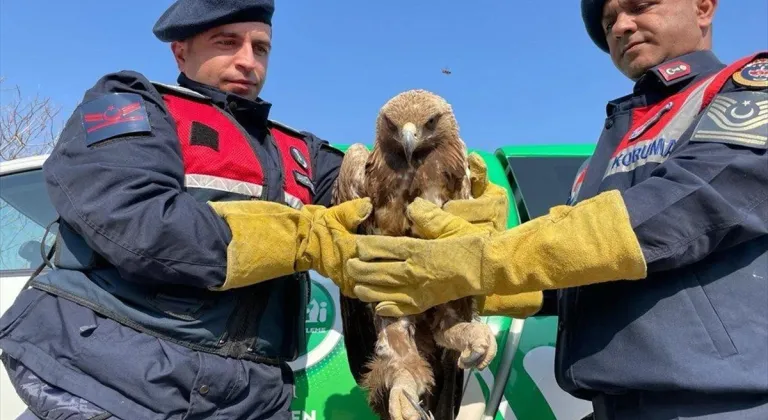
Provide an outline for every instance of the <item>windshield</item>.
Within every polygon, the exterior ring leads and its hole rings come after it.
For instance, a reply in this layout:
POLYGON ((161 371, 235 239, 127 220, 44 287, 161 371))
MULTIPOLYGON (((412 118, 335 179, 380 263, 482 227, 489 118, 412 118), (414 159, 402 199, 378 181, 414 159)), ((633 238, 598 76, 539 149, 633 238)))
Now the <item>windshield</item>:
MULTIPOLYGON (((0 271, 34 270, 42 263, 41 244, 45 229, 57 216, 49 200, 42 177, 42 170, 29 171, 6 175, 0 177, 0 271)), ((46 239, 46 253, 54 241, 54 235, 49 234, 46 239)))
POLYGON ((541 157, 509 157, 508 161, 517 187, 516 198, 518 202, 519 211, 523 222, 547 214, 551 207, 566 203, 577 172, 587 156, 543 156, 541 157))

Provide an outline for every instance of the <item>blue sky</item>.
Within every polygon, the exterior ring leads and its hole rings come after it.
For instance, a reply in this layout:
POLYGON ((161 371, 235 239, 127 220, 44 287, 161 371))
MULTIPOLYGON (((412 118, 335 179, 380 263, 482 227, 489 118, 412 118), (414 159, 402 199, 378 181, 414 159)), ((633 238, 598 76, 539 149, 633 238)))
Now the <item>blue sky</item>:
MULTIPOLYGON (((294 127, 310 131, 334 143, 371 142, 377 109, 390 97, 409 88, 425 88, 441 94, 454 106, 464 140, 472 147, 489 150, 509 144, 596 142, 603 122, 605 101, 628 93, 632 85, 612 65, 607 55, 595 48, 583 30, 578 1, 426 0, 352 1, 278 0, 274 23, 274 49, 263 97, 274 104, 272 117, 294 127), (442 67, 450 67, 452 75, 441 74, 442 67)), ((156 19, 171 2, 166 0, 104 1, 0 0, 0 73, 10 85, 19 85, 27 97, 41 92, 62 107, 61 119, 68 117, 86 90, 103 74, 124 69, 138 70, 154 80, 174 83, 177 73, 168 45, 157 40, 150 31, 156 19)), ((715 22, 715 52, 727 62, 768 46, 768 0, 729 0, 720 2, 715 22)))

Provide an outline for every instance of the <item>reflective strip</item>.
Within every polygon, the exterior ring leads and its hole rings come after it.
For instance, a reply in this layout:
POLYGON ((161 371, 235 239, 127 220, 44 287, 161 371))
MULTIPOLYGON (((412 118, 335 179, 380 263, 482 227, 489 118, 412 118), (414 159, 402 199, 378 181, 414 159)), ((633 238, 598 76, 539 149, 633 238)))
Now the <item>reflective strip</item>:
POLYGON ((620 153, 613 157, 604 174, 603 179, 614 174, 632 171, 650 162, 661 164, 666 161, 672 152, 677 141, 691 125, 696 117, 701 111, 706 90, 715 79, 718 74, 714 74, 690 92, 677 112, 655 137, 636 142, 620 151, 620 153))
POLYGON ((152 84, 156 86, 160 86, 165 88, 182 94, 201 99, 210 99, 210 98, 198 92, 188 88, 178 85, 172 85, 154 81, 152 84))
POLYGON ((301 209, 304 205, 302 201, 298 198, 286 192, 285 191, 284 196, 285 202, 290 206, 297 209, 301 209))
POLYGON ((232 179, 200 174, 186 174, 185 181, 187 187, 212 189, 215 190, 224 191, 259 198, 263 195, 263 185, 261 185, 232 179))
MULTIPOLYGON (((256 198, 261 198, 263 191, 263 186, 258 184, 250 183, 242 181, 202 174, 186 174, 185 179, 186 187, 210 189, 240 194, 256 198)), ((303 202, 298 198, 286 192, 285 191, 284 196, 285 203, 294 208, 299 209, 303 207, 303 202)))

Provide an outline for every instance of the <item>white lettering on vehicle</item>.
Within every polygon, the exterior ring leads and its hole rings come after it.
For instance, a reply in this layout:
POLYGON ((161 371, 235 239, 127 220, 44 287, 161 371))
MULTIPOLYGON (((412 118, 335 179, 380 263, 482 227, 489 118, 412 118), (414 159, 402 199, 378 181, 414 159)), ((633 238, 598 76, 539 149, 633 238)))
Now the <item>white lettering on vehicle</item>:
POLYGON ((317 414, 316 410, 313 410, 308 412, 304 411, 292 411, 292 420, 316 420, 317 418, 317 414))

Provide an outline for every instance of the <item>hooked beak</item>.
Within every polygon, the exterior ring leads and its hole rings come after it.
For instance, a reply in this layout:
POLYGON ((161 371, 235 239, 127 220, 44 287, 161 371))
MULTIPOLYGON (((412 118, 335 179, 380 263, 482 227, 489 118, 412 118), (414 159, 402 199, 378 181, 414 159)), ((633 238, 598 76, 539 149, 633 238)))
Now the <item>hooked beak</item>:
POLYGON ((407 161, 410 164, 413 152, 418 142, 416 137, 417 131, 416 127, 413 123, 409 122, 402 127, 401 134, 402 143, 407 161))

